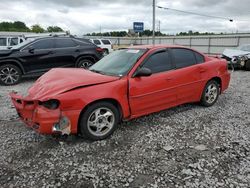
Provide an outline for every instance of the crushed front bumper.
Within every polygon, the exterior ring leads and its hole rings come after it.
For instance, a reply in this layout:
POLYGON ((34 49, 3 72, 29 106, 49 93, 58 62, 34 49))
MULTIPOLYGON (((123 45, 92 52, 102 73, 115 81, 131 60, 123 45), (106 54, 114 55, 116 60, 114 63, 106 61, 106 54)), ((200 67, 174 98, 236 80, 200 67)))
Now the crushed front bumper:
POLYGON ((55 109, 51 110, 46 108, 43 106, 39 105, 39 101, 26 99, 26 98, 16 94, 17 93, 10 93, 10 96, 13 103, 16 109, 18 115, 23 122, 29 127, 33 129, 42 134, 67 134, 76 133, 77 131, 77 121, 76 117, 78 113, 77 111, 68 111, 64 112, 60 110, 60 108, 55 109), (73 126, 72 128, 72 124, 73 122, 73 126))

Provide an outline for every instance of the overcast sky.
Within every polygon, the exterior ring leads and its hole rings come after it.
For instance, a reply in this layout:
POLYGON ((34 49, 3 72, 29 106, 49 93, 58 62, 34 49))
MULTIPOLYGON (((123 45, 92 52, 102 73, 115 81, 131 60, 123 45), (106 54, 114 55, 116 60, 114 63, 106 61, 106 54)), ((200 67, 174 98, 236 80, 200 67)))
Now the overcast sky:
MULTIPOLYGON (((51 25, 55 25, 59 26, 65 30, 70 30, 72 34, 77 34, 79 35, 91 32, 99 32, 101 27, 102 32, 117 30, 127 30, 132 27, 134 21, 142 21, 145 25, 145 29, 152 29, 152 0, 36 0, 0 0, 0 21, 23 21, 29 26, 35 24, 39 24, 45 28, 51 25)), ((218 32, 225 32, 229 33, 238 31, 241 32, 250 32, 250 0, 156 0, 157 5, 182 10, 234 19, 234 23, 226 20, 209 18, 185 14, 167 10, 156 9, 156 20, 161 22, 160 27, 162 32, 172 34, 183 31, 218 32)))

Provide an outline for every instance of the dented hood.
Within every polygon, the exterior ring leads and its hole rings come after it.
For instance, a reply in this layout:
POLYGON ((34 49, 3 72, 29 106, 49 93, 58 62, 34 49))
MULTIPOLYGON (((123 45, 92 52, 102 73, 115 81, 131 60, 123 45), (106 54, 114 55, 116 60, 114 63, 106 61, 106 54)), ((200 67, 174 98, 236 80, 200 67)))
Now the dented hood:
POLYGON ((223 55, 227 56, 227 57, 231 58, 235 56, 246 55, 250 53, 250 52, 246 51, 239 50, 235 49, 225 49, 223 53, 223 55))
POLYGON ((92 72, 91 71, 78 68, 57 68, 49 71, 39 78, 29 90, 29 94, 26 98, 26 99, 35 100, 45 100, 62 93, 79 87, 85 87, 108 82, 114 81, 119 79, 119 77, 109 76, 96 73, 92 72))

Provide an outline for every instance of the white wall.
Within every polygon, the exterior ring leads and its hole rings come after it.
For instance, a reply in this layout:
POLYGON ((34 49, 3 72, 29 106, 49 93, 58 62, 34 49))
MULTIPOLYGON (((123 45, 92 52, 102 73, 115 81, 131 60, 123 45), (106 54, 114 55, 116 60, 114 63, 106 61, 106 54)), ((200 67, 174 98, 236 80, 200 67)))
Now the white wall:
MULTIPOLYGON (((224 50, 226 48, 235 48, 243 44, 250 44, 250 33, 245 33, 243 34, 237 34, 213 35, 201 36, 203 35, 195 36, 176 36, 160 37, 156 37, 155 42, 155 44, 170 44, 181 45, 193 48, 204 53, 213 54, 221 54, 224 50)), ((139 37, 141 38, 135 37, 104 37, 102 38, 107 38, 111 40, 113 44, 122 45, 132 45, 130 44, 137 45, 143 45, 152 44, 152 37, 139 37)), ((89 37, 89 36, 85 38, 99 38, 97 37, 89 37)))

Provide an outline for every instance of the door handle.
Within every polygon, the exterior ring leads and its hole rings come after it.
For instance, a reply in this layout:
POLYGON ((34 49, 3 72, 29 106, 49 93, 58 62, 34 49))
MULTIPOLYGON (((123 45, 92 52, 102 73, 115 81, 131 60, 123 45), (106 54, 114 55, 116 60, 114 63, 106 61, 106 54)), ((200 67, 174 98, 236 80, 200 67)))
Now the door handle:
POLYGON ((169 81, 173 80, 173 78, 167 78, 164 80, 169 81))
POLYGON ((75 52, 80 52, 80 50, 78 49, 76 49, 75 52))
POLYGON ((49 51, 48 54, 54 54, 54 51, 49 51))
POLYGON ((202 68, 200 68, 200 73, 202 73, 206 72, 206 69, 202 68))
POLYGON ((199 70, 197 70, 201 73, 203 73, 207 71, 208 70, 202 67, 198 67, 199 70))

